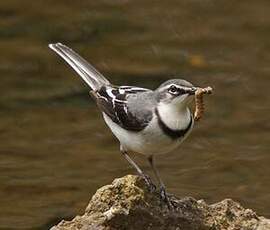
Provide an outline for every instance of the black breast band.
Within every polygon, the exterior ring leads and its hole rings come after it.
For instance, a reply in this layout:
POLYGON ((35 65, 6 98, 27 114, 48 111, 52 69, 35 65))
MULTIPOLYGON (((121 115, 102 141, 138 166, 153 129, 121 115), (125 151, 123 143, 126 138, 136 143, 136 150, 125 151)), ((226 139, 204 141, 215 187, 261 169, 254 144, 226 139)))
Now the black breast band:
POLYGON ((166 135, 173 139, 177 139, 184 136, 189 130, 191 127, 193 122, 192 115, 190 115, 190 121, 188 125, 185 129, 181 129, 177 130, 169 128, 162 120, 158 111, 156 107, 155 112, 156 114, 158 119, 158 123, 160 127, 166 135))

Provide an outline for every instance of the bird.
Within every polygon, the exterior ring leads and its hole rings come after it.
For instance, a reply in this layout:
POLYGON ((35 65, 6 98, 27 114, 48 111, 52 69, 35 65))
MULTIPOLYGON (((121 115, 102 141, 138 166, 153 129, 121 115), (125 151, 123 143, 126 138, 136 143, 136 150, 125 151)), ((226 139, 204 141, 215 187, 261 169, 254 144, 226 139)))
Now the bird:
POLYGON ((55 43, 48 46, 67 62, 71 66, 90 88, 90 94, 96 103, 107 125, 118 140, 120 144, 120 152, 144 180, 150 191, 155 191, 157 187, 152 181, 150 177, 146 174, 130 156, 131 153, 141 154, 147 158, 159 185, 159 193, 162 199, 170 205, 170 201, 165 186, 156 167, 154 159, 159 155, 171 152, 180 146, 180 145, 190 133, 194 125, 194 118, 189 106, 198 87, 183 79, 171 79, 166 81, 154 90, 133 86, 118 86, 113 84, 106 78, 94 67, 77 53, 67 46, 61 43, 55 43))

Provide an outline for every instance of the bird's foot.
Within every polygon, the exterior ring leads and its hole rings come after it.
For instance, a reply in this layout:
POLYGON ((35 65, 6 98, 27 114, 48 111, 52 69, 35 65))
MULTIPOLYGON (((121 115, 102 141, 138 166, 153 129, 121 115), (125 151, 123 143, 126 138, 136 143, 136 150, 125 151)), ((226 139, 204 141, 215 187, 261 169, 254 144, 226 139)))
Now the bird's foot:
POLYGON ((145 174, 142 175, 142 176, 146 184, 149 191, 151 192, 155 192, 156 190, 156 185, 154 184, 149 176, 145 174))
POLYGON ((161 186, 160 189, 160 196, 162 201, 165 202, 169 210, 175 209, 174 208, 174 204, 173 203, 168 196, 168 195, 164 186, 161 186))

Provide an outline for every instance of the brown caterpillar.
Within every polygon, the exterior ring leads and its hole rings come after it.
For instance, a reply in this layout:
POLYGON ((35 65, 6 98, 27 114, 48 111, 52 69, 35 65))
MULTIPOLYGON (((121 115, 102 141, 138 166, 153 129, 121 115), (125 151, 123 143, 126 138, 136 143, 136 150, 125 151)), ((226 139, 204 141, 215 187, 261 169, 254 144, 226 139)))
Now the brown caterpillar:
POLYGON ((204 88, 198 88, 195 93, 195 105, 194 120, 196 121, 200 120, 203 115, 204 111, 203 94, 211 94, 213 90, 212 89, 211 87, 208 87, 204 88))

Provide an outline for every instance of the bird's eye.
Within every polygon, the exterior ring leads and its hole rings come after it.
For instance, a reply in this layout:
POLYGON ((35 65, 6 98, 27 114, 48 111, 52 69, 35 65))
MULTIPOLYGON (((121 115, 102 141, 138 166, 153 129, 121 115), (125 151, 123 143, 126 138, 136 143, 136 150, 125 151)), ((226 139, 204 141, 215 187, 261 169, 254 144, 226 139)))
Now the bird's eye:
POLYGON ((169 92, 173 94, 176 94, 178 92, 178 88, 176 86, 172 85, 169 89, 169 92))

